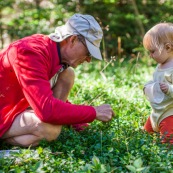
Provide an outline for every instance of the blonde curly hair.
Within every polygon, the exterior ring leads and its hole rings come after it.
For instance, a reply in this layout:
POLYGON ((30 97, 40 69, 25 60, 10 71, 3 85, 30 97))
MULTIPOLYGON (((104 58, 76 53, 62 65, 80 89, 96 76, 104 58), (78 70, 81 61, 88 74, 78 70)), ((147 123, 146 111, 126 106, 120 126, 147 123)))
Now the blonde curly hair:
POLYGON ((161 23, 157 24, 154 26, 148 31, 146 33, 143 38, 143 45, 145 49, 150 50, 153 46, 157 48, 161 54, 162 49, 164 48, 165 44, 170 44, 172 48, 173 51, 173 23, 169 23, 165 22, 166 23, 161 23))

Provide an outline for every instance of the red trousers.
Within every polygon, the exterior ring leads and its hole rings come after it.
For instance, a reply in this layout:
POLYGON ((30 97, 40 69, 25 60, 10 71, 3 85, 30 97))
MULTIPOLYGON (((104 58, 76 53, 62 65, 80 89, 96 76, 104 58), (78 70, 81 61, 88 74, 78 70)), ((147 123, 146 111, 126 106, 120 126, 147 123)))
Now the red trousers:
MULTIPOLYGON (((173 144, 173 115, 170 116, 162 120, 159 126, 160 136, 162 140, 162 143, 168 143, 168 142, 172 144, 173 144)), ((147 132, 151 133, 155 133, 154 132, 151 125, 150 117, 149 117, 146 122, 144 126, 144 128, 147 132)))

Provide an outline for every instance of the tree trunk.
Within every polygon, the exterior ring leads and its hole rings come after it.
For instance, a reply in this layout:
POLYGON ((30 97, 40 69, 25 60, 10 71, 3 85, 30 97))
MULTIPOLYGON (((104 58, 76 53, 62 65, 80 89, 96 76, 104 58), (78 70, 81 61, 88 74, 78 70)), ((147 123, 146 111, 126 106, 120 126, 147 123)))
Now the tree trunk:
POLYGON ((136 16, 136 20, 140 30, 140 32, 142 36, 143 37, 145 33, 144 27, 142 22, 139 17, 140 14, 135 0, 131 0, 132 2, 133 8, 134 6, 134 11, 136 16))

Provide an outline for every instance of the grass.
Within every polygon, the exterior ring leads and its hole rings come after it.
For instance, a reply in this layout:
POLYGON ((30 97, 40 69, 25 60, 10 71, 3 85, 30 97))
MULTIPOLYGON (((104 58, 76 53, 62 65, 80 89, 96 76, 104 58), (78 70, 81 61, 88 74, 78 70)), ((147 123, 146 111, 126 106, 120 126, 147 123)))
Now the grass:
POLYGON ((59 173, 113 173, 140 172, 147 173, 147 172, 158 173, 169 173, 173 172, 173 154, 172 147, 167 144, 161 144, 157 133, 152 136, 144 132, 142 128, 151 110, 149 104, 144 97, 142 89, 145 82, 149 80, 154 69, 152 63, 145 60, 138 61, 134 60, 133 62, 127 61, 120 63, 116 61, 112 61, 112 63, 107 64, 103 62, 94 62, 90 65, 83 65, 76 69, 76 79, 75 84, 69 98, 70 101, 76 104, 87 104, 96 106, 102 104, 107 103, 111 105, 116 115, 111 122, 105 123, 97 121, 92 122, 89 127, 84 131, 79 133, 73 130, 72 128, 64 127, 62 133, 56 141, 50 142, 42 141, 39 147, 33 148, 18 148, 2 144, 1 143, 0 149, 19 149, 20 153, 4 158, 0 158, 0 173, 7 172, 13 172, 17 173, 26 172, 37 172, 42 173, 46 172, 59 173))

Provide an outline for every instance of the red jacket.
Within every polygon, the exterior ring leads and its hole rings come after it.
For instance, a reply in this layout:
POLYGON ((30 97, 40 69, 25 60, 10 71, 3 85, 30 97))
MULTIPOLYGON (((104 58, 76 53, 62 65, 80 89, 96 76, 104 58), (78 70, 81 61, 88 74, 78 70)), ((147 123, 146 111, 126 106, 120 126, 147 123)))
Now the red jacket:
POLYGON ((16 116, 30 106, 35 112, 38 117, 44 122, 63 125, 64 124, 72 124, 92 122, 96 118, 96 113, 93 107, 84 105, 75 105, 64 102, 53 97, 53 93, 51 89, 49 81, 54 74, 59 71, 62 67, 55 42, 49 39, 49 37, 44 35, 36 34, 17 41, 11 44, 7 48, 0 51, 0 136, 2 136, 4 132, 8 130, 16 116))

